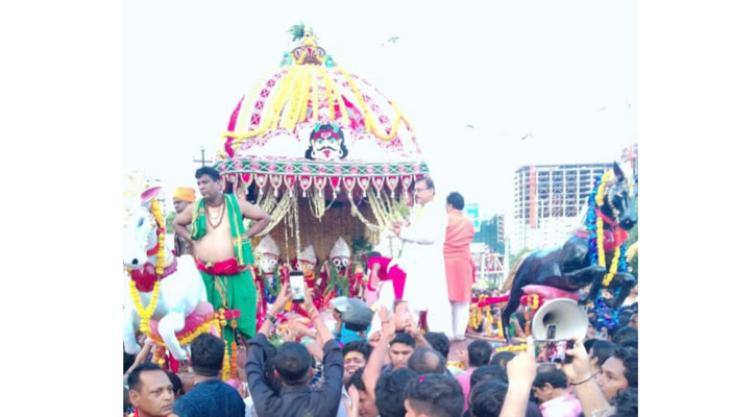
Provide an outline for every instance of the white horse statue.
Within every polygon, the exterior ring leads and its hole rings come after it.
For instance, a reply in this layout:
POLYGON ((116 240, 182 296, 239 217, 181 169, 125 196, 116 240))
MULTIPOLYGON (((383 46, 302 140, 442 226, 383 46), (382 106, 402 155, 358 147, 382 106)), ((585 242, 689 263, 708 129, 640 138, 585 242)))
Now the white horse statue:
POLYGON ((187 353, 181 346, 176 336, 186 325, 186 318, 194 312, 199 305, 207 301, 206 289, 192 257, 187 255, 176 258, 165 247, 165 225, 159 205, 155 199, 160 191, 160 187, 152 187, 141 193, 141 202, 135 202, 129 207, 126 225, 123 262, 129 276, 129 290, 131 294, 124 310, 124 346, 127 353, 136 354, 140 349, 135 336, 136 328, 141 328, 142 332, 149 328, 149 320, 158 320, 158 332, 173 357, 179 360, 187 360, 187 353), (138 298, 139 306, 135 305, 138 298))

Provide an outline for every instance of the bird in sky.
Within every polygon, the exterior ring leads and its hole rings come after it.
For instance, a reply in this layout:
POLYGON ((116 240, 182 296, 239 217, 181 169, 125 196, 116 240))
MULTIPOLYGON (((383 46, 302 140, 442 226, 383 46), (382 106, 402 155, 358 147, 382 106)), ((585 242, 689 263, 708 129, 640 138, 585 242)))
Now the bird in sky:
POLYGON ((381 44, 381 46, 385 47, 388 44, 396 44, 400 37, 398 36, 390 36, 386 41, 381 44))

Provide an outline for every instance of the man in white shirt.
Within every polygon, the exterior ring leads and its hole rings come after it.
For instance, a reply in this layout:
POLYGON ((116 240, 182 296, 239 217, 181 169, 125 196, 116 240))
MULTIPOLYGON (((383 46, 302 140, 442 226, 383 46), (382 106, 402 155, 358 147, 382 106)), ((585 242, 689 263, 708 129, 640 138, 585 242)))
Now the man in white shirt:
POLYGON ((427 323, 429 330, 444 333, 450 338, 454 337, 450 304, 447 289, 443 251, 447 220, 446 208, 444 202, 435 200, 435 187, 431 178, 425 177, 415 182, 414 190, 414 206, 409 226, 397 222, 393 226, 393 230, 403 243, 403 249, 398 263, 406 273, 406 283, 404 291, 404 299, 408 301, 410 308, 416 312, 427 311, 427 323))

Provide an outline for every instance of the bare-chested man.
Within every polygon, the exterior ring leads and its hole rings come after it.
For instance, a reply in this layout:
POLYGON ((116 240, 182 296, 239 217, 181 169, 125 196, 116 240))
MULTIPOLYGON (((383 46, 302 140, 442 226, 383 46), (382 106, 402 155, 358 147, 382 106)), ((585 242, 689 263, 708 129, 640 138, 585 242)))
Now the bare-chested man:
MULTIPOLYGON (((195 202, 196 198, 194 189, 187 187, 178 187, 175 191, 173 197, 173 202, 176 214, 178 214, 185 210, 189 205, 195 202)), ((181 256, 186 254, 191 255, 191 245, 190 241, 183 238, 178 234, 176 232, 174 239, 174 248, 175 256, 181 256)))
MULTIPOLYGON (((195 174, 202 199, 191 205, 175 217, 174 226, 177 234, 191 242, 193 254, 207 290, 208 300, 216 309, 223 308, 230 312, 237 311, 241 314, 236 320, 238 329, 246 339, 255 335, 256 313, 256 290, 254 286, 251 269, 254 261, 250 238, 264 228, 270 222, 270 216, 258 207, 243 200, 239 200, 232 194, 224 194, 219 172, 211 167, 201 167, 195 174), (256 221, 248 231, 244 230, 243 217, 256 221), (191 232, 186 228, 191 223, 191 232)), ((230 324, 233 320, 227 320, 228 324, 224 329, 224 337, 230 344, 234 336, 230 324)))

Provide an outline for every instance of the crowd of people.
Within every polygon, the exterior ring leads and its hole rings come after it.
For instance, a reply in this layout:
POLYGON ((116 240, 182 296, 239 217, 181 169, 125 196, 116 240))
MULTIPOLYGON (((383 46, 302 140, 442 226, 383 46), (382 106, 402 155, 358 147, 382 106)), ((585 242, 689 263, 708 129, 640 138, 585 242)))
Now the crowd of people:
MULTIPOLYGON (((333 334, 313 305, 309 294, 302 305, 311 314, 316 330, 316 339, 307 344, 290 340, 276 347, 270 343, 269 336, 276 326, 274 315, 269 315, 259 332, 247 341, 245 366, 238 376, 245 382, 236 385, 221 381, 220 374, 223 363, 224 341, 216 336, 204 333, 192 342, 189 366, 177 375, 165 371, 148 360, 148 354, 141 354, 125 363, 124 415, 129 411, 140 417, 177 416, 250 416, 415 417, 520 417, 636 416, 638 412, 638 352, 637 321, 630 322, 607 335, 574 341, 567 363, 536 363, 531 340, 526 351, 515 354, 507 351, 496 351, 494 344, 484 340, 475 340, 467 344, 458 362, 449 360, 451 342, 444 333, 422 331, 402 300, 391 311, 383 307, 379 310, 380 328, 377 339, 340 343, 338 334, 333 334)), ((285 285, 272 307, 281 310, 291 298, 291 291, 285 285)))
MULTIPOLYGON (((318 310, 309 289, 297 309, 308 325, 295 320, 280 322, 281 314, 293 301, 291 286, 285 281, 261 324, 239 322, 239 334, 201 334, 191 342, 189 360, 174 374, 151 362, 154 345, 144 338, 142 351, 135 356, 124 354, 124 416, 151 417, 420 417, 557 417, 636 416, 638 412, 638 329, 636 291, 619 314, 610 319, 596 306, 589 315, 592 323, 585 339, 574 339, 564 362, 537 363, 534 340, 527 338, 526 350, 514 354, 499 343, 466 339, 473 272, 467 247, 474 233, 460 215, 464 201, 456 192, 446 198, 447 229, 436 226, 443 213, 441 203, 434 203, 434 185, 428 177, 415 183, 417 210, 408 224, 394 224, 394 234, 404 242, 402 274, 392 273, 396 262, 373 263, 385 271, 369 275, 383 282, 400 274, 407 287, 382 286, 391 293, 389 306, 378 287, 371 302, 374 313, 369 331, 350 331, 344 312, 334 303, 318 310), (228 382, 221 378, 229 340, 240 337, 237 372, 228 382), (446 286, 411 277, 445 276, 443 267, 456 275, 446 286), (283 336, 283 342, 273 341, 273 335, 283 336), (454 344, 460 351, 450 352, 454 344)), ((215 281, 243 278, 246 286, 233 286, 233 306, 249 317, 256 317, 246 258, 240 239, 230 240, 229 231, 221 236, 222 222, 233 222, 236 236, 252 236, 270 219, 257 208, 223 195, 216 170, 204 169, 196 173, 203 199, 184 206, 175 223, 185 247, 195 255, 214 307, 221 298, 213 290, 215 281), (247 231, 238 227, 244 217, 260 221, 247 231), (235 267, 220 271, 214 267, 225 261, 235 267), (226 206, 233 208, 223 220, 226 206), (221 240, 229 240, 227 245, 216 244, 221 240), (207 209, 193 209, 207 203, 207 209)), ((526 336, 525 324, 517 322, 517 335, 526 336)))

